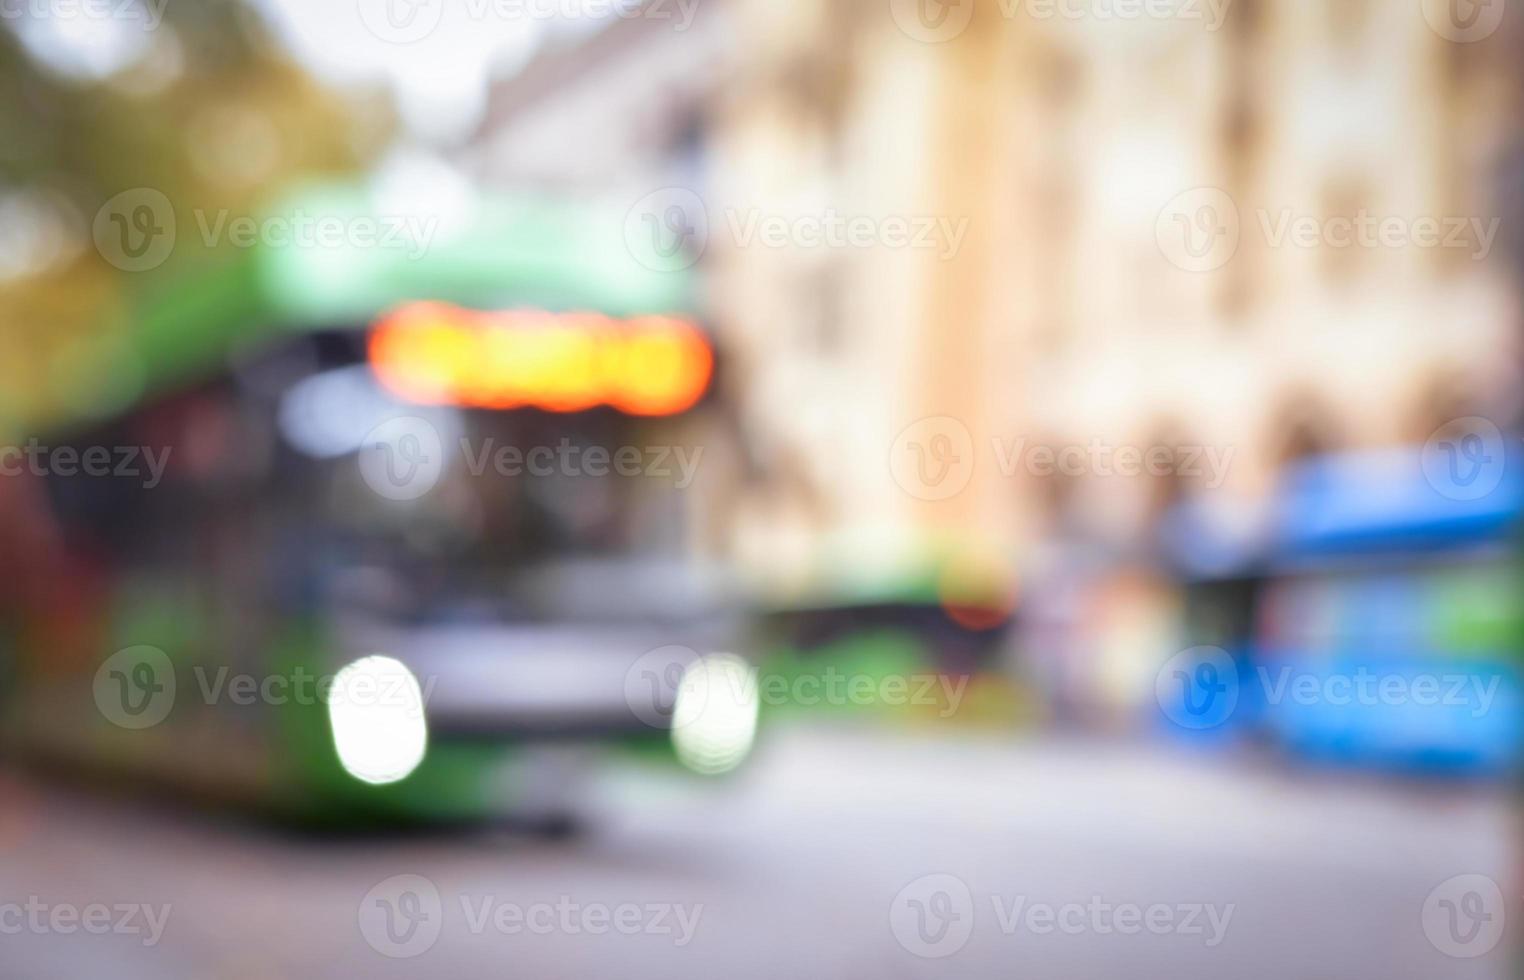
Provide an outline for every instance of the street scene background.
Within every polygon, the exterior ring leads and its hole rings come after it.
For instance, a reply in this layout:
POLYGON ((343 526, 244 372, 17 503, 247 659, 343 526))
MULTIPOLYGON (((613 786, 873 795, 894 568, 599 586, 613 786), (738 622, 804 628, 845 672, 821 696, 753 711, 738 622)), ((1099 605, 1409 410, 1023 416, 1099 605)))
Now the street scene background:
POLYGON ((0 0, 0 977, 599 976, 1504 977, 1517 967, 1520 881, 1515 786, 1524 741, 1520 300, 1524 13, 1506 0, 875 0, 0 0))

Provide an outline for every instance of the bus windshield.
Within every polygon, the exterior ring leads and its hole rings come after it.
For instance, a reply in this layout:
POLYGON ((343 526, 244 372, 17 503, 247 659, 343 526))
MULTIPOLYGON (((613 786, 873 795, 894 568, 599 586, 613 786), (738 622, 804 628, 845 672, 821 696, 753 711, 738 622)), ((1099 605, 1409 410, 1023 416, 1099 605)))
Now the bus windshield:
POLYGON ((237 367, 212 382, 157 399, 90 435, 87 441, 156 447, 168 460, 154 492, 133 492, 86 480, 50 479, 50 494, 65 531, 100 561, 165 572, 200 566, 238 568, 242 588, 258 575, 264 593, 283 601, 375 608, 399 618, 463 617, 554 618, 574 606, 579 615, 653 608, 636 594, 658 581, 669 598, 689 595, 673 578, 689 578, 689 490, 699 478, 704 451, 694 415, 643 419, 606 406, 568 414, 529 408, 501 410, 410 403, 386 389, 366 363, 304 343, 237 367))

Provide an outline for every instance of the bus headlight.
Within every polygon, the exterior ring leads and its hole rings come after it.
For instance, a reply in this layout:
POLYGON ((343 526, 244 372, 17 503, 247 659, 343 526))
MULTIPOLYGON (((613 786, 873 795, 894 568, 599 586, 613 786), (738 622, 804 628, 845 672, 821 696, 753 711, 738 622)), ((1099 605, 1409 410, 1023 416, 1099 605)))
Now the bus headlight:
POLYGON ((338 756, 345 770, 358 779, 378 786, 401 781, 415 770, 426 754, 428 740, 422 692, 414 674, 402 662, 385 656, 370 656, 346 665, 336 674, 328 700, 329 719, 338 756))
POLYGON ((677 692, 672 715, 672 741, 677 756, 682 763, 700 774, 718 774, 731 770, 741 763, 750 751, 755 737, 759 706, 757 674, 745 660, 730 654, 717 654, 700 658, 685 670, 677 692))

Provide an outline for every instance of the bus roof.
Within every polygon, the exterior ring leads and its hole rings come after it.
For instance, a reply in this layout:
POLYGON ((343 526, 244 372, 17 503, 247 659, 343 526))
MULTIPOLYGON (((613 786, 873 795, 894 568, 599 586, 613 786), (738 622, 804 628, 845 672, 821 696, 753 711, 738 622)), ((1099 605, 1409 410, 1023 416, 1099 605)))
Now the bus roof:
POLYGON ((1493 486, 1455 487, 1426 473, 1423 450, 1416 446, 1313 458, 1290 471, 1281 492, 1277 543, 1279 554, 1292 559, 1331 555, 1458 548, 1507 538, 1524 508, 1524 483, 1516 466, 1507 466, 1506 457, 1498 460, 1499 478, 1493 486))
POLYGON ((1453 551, 1507 542, 1524 516, 1524 474, 1504 456, 1495 485, 1478 485, 1474 495, 1464 487, 1452 487, 1426 473, 1423 448, 1414 446, 1312 457, 1289 468, 1262 510, 1239 522, 1217 520, 1199 498, 1177 504, 1164 521, 1163 545, 1168 559, 1188 578, 1199 581, 1246 576, 1287 567, 1300 568, 1366 558, 1389 560, 1392 556, 1453 551))
POLYGON ((440 300, 472 307, 594 311, 619 316, 647 313, 686 313, 692 310, 691 277, 683 271, 658 271, 640 263, 625 244, 625 212, 616 205, 497 196, 472 201, 463 221, 417 208, 414 213, 388 213, 361 186, 310 185, 284 197, 264 214, 260 228, 279 227, 283 237, 235 249, 198 269, 142 281, 131 308, 131 352, 139 359, 147 390, 219 369, 231 350, 295 332, 366 325, 384 311, 409 300, 440 300), (321 230, 318 220, 341 230, 336 241, 321 230))

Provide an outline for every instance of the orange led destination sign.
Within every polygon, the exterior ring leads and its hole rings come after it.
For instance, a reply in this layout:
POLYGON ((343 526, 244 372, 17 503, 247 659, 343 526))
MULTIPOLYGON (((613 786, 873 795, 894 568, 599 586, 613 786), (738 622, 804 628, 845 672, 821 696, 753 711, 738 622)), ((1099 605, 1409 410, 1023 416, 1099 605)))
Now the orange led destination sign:
POLYGON ((412 303, 387 314, 375 324, 369 343, 369 359, 380 381, 393 392, 418 404, 450 404, 493 409, 531 407, 556 412, 575 412, 606 405, 639 417, 681 414, 698 402, 708 387, 713 372, 713 354, 707 339, 690 321, 664 315, 617 319, 593 313, 551 313, 528 311, 480 312, 442 303, 412 303))

